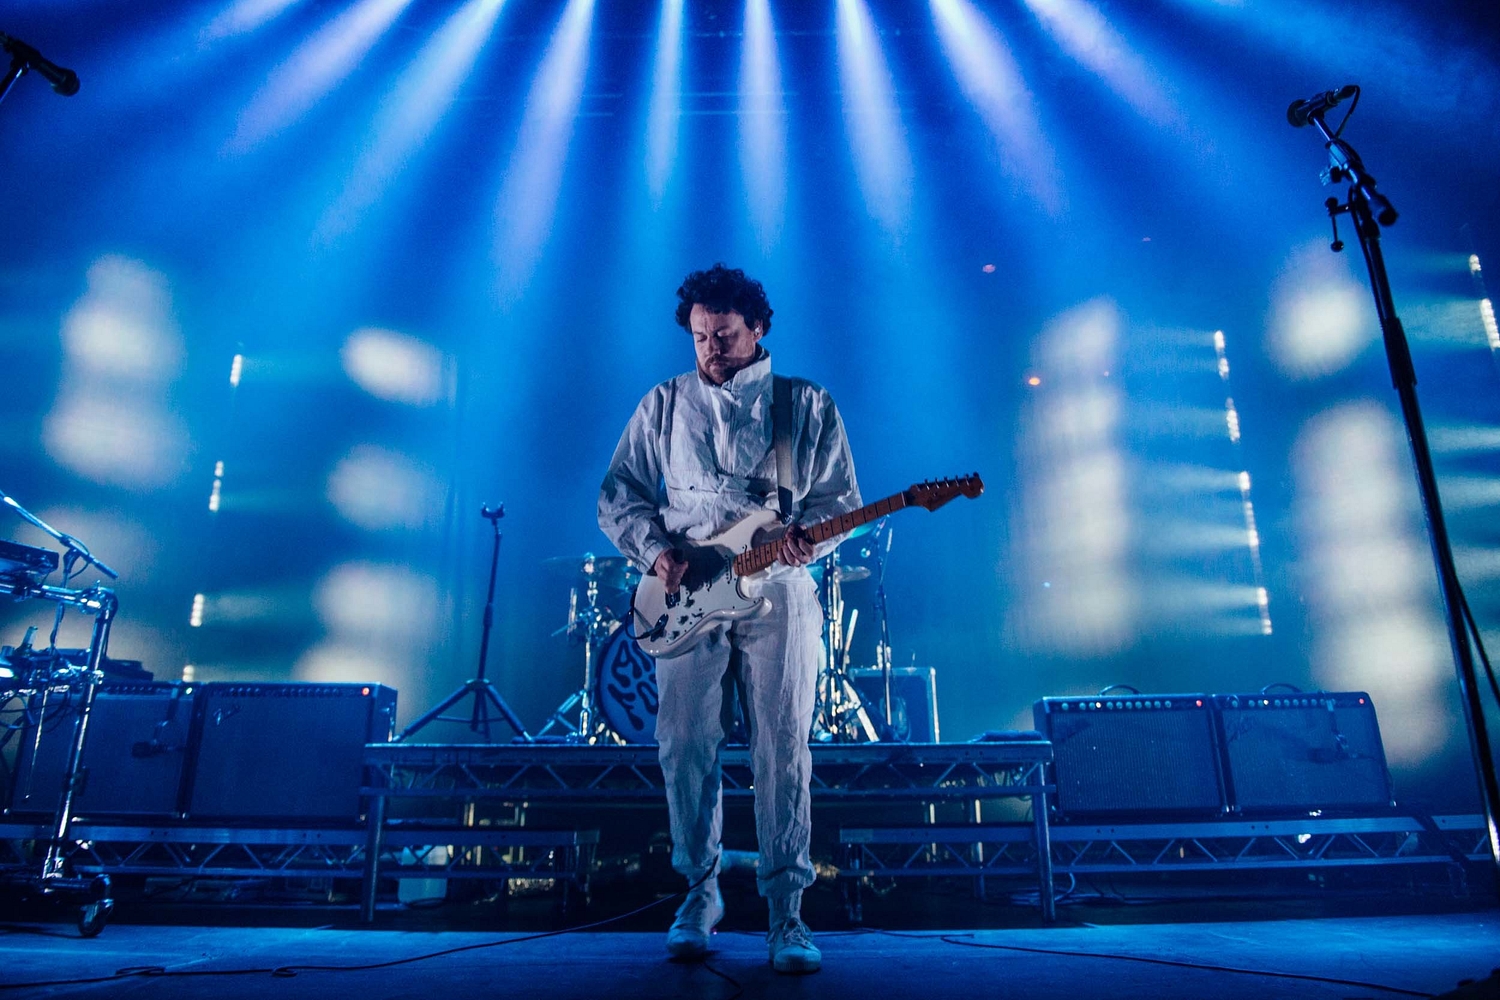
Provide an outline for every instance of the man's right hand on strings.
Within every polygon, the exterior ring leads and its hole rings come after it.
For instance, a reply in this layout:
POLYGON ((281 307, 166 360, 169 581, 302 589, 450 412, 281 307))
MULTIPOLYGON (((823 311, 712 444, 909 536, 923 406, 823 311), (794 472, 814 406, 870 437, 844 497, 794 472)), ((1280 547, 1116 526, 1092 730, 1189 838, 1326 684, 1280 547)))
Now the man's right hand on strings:
POLYGON ((671 594, 677 592, 688 568, 688 564, 675 549, 666 549, 658 556, 654 564, 654 572, 663 583, 666 593, 671 594))

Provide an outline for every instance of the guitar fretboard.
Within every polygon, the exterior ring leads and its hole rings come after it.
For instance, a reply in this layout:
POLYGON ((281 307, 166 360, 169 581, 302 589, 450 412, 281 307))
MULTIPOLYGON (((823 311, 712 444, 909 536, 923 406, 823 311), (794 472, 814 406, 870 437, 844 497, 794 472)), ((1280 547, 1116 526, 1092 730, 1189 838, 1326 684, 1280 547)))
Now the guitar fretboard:
MULTIPOLYGON (((814 544, 819 544, 893 512, 905 508, 908 504, 905 493, 897 493, 848 513, 819 523, 805 529, 807 535, 814 544)), ((734 566, 736 575, 745 576, 767 568, 779 558, 780 544, 779 540, 755 546, 735 557, 734 566)))

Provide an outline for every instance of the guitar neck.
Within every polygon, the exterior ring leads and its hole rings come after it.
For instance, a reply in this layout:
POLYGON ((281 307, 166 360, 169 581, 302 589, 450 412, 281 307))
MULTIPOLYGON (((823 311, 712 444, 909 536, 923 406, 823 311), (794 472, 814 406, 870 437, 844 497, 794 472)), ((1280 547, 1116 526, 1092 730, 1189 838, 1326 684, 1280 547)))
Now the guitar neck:
MULTIPOLYGON (((862 507, 856 510, 822 522, 804 529, 807 536, 814 544, 820 544, 909 505, 904 493, 898 493, 862 507)), ((780 541, 773 541, 752 547, 735 558, 734 566, 736 574, 742 576, 757 572, 771 566, 779 557, 780 541)))

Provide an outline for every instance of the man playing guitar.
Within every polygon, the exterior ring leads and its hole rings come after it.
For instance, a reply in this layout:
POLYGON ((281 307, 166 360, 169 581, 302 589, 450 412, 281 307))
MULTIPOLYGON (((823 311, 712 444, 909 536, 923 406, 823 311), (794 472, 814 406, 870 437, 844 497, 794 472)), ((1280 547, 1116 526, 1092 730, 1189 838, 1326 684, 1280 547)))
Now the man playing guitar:
POLYGON ((724 738, 725 695, 736 673, 743 687, 755 786, 759 890, 770 905, 769 954, 778 973, 817 972, 822 958, 800 916, 801 892, 816 879, 809 856, 811 755, 807 743, 814 709, 822 615, 815 584, 805 566, 837 544, 837 537, 815 545, 799 527, 853 511, 862 505, 843 424, 828 392, 810 381, 771 375, 771 356, 759 342, 769 332, 772 312, 762 286, 739 270, 719 265, 689 274, 678 291, 677 322, 692 334, 696 369, 657 385, 639 403, 618 444, 602 486, 598 508, 599 525, 623 554, 660 579, 669 596, 678 592, 689 565, 678 543, 711 538, 742 519, 772 507, 790 518, 775 565, 757 575, 754 585, 770 606, 756 616, 713 629, 686 649, 658 659, 659 710, 656 729, 671 821, 674 867, 692 886, 667 936, 667 950, 678 959, 702 958, 724 909, 717 882, 722 830, 722 795, 719 750, 724 738))

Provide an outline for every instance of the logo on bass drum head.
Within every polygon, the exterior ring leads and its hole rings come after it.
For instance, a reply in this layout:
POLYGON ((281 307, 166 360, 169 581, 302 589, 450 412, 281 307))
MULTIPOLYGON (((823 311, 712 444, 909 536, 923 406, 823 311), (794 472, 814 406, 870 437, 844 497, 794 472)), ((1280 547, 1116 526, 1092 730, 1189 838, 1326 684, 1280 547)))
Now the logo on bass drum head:
POLYGON ((656 742, 655 730, 659 704, 655 660, 640 649, 623 624, 613 630, 599 651, 597 706, 609 726, 620 737, 630 744, 651 744, 656 742))

